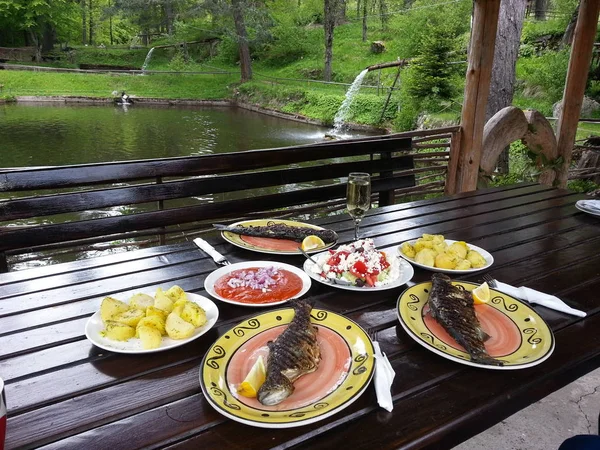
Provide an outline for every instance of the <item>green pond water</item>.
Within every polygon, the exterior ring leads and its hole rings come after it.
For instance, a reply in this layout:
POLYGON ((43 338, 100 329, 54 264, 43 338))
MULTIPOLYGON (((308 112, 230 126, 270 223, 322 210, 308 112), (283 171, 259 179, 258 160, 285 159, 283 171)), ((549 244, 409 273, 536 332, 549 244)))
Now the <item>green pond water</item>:
MULTIPOLYGON (((135 105, 126 108, 121 106, 76 106, 53 103, 25 104, 0 104, 0 168, 13 168, 31 166, 49 166, 197 155, 205 155, 322 142, 329 128, 286 120, 237 108, 223 107, 150 107, 135 105)), ((137 248, 139 243, 133 241, 110 245, 96 245, 73 254, 38 254, 14 255, 11 270, 16 270, 137 248)), ((83 220, 127 214, 156 209, 156 203, 151 204, 127 205, 42 218, 22 220, 12 223, 0 222, 0 226, 30 226, 42 222, 47 224, 69 220, 83 220)), ((168 208, 235 198, 248 193, 233 192, 219 195, 218 199, 210 195, 188 199, 165 201, 163 207, 168 208)), ((265 188, 265 194, 278 188, 265 188)), ((18 197, 35 193, 17 193, 18 197)), ((290 189, 308 186, 286 186, 290 189)), ((0 193, 0 199, 7 195, 0 193)))

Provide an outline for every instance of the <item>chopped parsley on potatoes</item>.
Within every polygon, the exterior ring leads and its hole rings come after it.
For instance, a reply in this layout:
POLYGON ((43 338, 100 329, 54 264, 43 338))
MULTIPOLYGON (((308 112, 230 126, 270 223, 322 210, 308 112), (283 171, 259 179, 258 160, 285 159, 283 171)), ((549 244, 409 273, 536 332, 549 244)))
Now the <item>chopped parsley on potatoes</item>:
POLYGON ((487 262, 481 254, 474 250, 470 249, 468 245, 463 241, 458 241, 451 244, 448 244, 443 235, 436 235, 424 234, 413 244, 406 242, 401 245, 400 250, 402 254, 420 264, 442 269, 459 270, 464 270, 480 268, 485 266, 487 262))
POLYGON ((174 286, 166 291, 158 288, 154 297, 146 294, 135 294, 126 303, 111 297, 104 298, 100 308, 100 314, 105 327, 102 333, 107 338, 119 341, 126 341, 132 338, 140 338, 143 349, 152 349, 160 347, 163 335, 175 339, 185 339, 190 337, 198 327, 203 326, 207 321, 206 312, 194 302, 189 301, 185 292, 178 286, 174 286))

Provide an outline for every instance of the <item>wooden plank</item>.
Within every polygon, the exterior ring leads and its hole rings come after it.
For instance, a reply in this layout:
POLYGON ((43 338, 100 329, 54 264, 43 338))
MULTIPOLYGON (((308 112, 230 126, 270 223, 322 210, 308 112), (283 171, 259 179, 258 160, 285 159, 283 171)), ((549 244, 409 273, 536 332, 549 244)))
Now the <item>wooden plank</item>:
POLYGON ((461 117, 461 136, 455 188, 457 192, 476 190, 481 153, 483 130, 485 123, 485 112, 491 79, 498 18, 500 6, 500 0, 474 0, 473 18, 463 105, 461 117))
POLYGON ((372 141, 347 141, 331 143, 327 145, 309 145, 263 150, 255 150, 215 155, 154 159, 149 160, 88 164, 48 168, 11 171, 0 171, 0 191, 13 191, 49 189, 149 179, 159 176, 165 177, 199 175, 212 175, 230 172, 288 165, 308 161, 314 161, 333 158, 410 150, 411 142, 408 138, 392 138, 379 141, 376 152, 372 141))
POLYGON ((315 167, 295 168, 288 168, 281 170, 255 172, 244 174, 150 184, 63 194, 56 194, 30 198, 18 199, 0 203, 0 215, 5 221, 44 216, 116 206, 137 204, 189 197, 238 191, 343 177, 354 170, 372 173, 379 173, 386 169, 393 171, 411 169, 413 165, 410 157, 391 158, 383 160, 373 160, 339 163, 329 163, 315 167))
POLYGON ((596 0, 581 0, 579 4, 579 11, 573 39, 563 97, 563 107, 557 123, 557 134, 558 154, 564 161, 558 172, 558 186, 566 187, 573 146, 575 142, 576 133, 592 55, 593 47, 597 31, 600 2, 596 0))

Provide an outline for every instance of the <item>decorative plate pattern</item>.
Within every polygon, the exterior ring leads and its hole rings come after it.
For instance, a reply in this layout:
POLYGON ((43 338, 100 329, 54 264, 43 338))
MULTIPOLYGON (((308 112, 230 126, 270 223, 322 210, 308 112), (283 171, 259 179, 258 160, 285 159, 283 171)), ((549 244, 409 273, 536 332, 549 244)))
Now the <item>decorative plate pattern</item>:
POLYGON ((279 335, 294 316, 293 308, 275 310, 249 319, 231 329, 217 340, 205 355, 200 368, 200 385, 207 400, 218 412, 236 421, 249 425, 266 428, 286 428, 304 425, 324 419, 347 407, 359 397, 367 387, 374 373, 374 351, 372 343, 366 333, 358 324, 338 314, 325 310, 313 309, 311 313, 312 322, 319 328, 318 336, 322 359, 317 371, 303 376, 296 381, 293 394, 277 406, 264 406, 256 400, 240 396, 237 392, 237 386, 243 379, 259 355, 267 356, 266 343, 279 335))
MULTIPOLYGON (((221 234, 226 241, 241 248, 262 253, 284 255, 291 255, 302 254, 297 249, 301 244, 290 240, 286 240, 239 235, 228 231, 222 231, 221 234)), ((318 230, 323 230, 324 228, 314 225, 295 221, 279 219, 259 219, 253 220, 241 221, 230 225, 231 227, 238 226, 265 226, 270 223, 281 223, 292 226, 311 228, 318 230)), ((333 242, 321 247, 306 252, 309 253, 314 253, 323 251, 334 246, 337 242, 333 242)))
MULTIPOLYGON (((200 337, 212 328, 218 319, 219 313, 218 308, 212 300, 194 293, 186 292, 188 300, 195 303, 205 310, 207 318, 207 323, 201 327, 197 328, 189 338, 180 340, 172 339, 163 335, 161 346, 155 349, 143 349, 140 338, 132 338, 125 342, 112 340, 101 335, 101 333, 104 329, 104 324, 98 311, 91 316, 86 323, 85 332, 87 338, 95 345, 103 349, 117 353, 134 354, 140 354, 153 353, 168 350, 183 345, 200 337)), ((156 290, 145 291, 143 290, 138 293, 143 293, 153 296, 156 290)), ((112 297, 119 299, 119 294, 112 297)))
MULTIPOLYGON (((504 362, 504 366, 495 366, 472 362, 470 357, 458 343, 446 333, 444 329, 429 315, 427 302, 432 283, 426 282, 414 286, 403 292, 397 302, 397 312, 400 323, 407 333, 416 341, 434 353, 459 363, 492 370, 510 370, 526 368, 539 364, 547 359, 554 350, 555 342, 552 332, 546 323, 532 308, 516 299, 498 291, 491 289, 492 298, 488 304, 475 305, 476 314, 484 331, 492 337, 484 344, 490 355, 504 362)), ((469 291, 473 290, 478 284, 453 281, 454 285, 469 291)))
MULTIPOLYGON (((416 244, 417 239, 402 242, 397 248, 398 253, 401 257, 418 267, 431 271, 449 274, 467 274, 488 269, 493 264, 494 260, 493 256, 486 250, 468 243, 467 246, 472 250, 474 250, 481 254, 486 261, 486 265, 480 268, 462 270, 444 269, 425 265, 418 263, 411 258, 403 254, 400 247, 406 242, 410 243, 412 245, 416 244)), ((450 245, 459 241, 448 239, 444 240, 450 245)))

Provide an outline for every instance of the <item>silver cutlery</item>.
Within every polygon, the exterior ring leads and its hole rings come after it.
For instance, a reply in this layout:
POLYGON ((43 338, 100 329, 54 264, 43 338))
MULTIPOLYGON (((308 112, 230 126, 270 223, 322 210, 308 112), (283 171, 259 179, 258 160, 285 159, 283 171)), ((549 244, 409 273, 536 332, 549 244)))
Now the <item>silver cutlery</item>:
POLYGON ((221 254, 205 240, 200 238, 193 239, 193 241, 198 247, 210 256, 211 256, 216 263, 225 266, 230 264, 226 257, 221 254))
POLYGON ((508 284, 498 281, 489 274, 484 274, 483 278, 488 284, 491 287, 507 294, 525 301, 531 304, 536 304, 555 310, 580 317, 585 317, 586 313, 569 306, 563 301, 557 297, 523 286, 517 288, 508 284))

